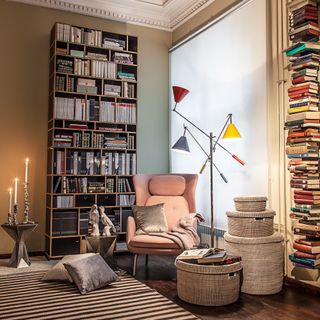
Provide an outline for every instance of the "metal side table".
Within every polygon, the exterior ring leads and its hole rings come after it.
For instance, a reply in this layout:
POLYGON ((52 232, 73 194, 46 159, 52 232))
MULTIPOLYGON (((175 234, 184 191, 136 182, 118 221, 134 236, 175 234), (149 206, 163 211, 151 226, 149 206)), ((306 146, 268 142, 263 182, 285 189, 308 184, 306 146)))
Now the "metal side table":
POLYGON ((28 255, 27 249, 25 244, 25 240, 28 234, 34 230, 38 225, 38 223, 30 223, 24 224, 2 224, 2 227, 7 233, 15 242, 15 244, 9 263, 9 267, 20 268, 18 267, 30 266, 31 262, 28 255))

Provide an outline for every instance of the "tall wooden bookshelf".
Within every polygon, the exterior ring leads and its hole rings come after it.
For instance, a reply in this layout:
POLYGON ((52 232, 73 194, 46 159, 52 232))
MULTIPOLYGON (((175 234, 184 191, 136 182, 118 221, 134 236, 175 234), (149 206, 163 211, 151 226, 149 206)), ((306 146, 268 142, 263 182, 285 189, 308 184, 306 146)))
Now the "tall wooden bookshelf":
POLYGON ((49 258, 59 258, 67 254, 76 254, 80 252, 80 245, 88 231, 88 214, 93 203, 104 207, 106 213, 113 221, 117 229, 117 240, 116 251, 127 251, 125 242, 127 217, 131 214, 131 206, 135 201, 135 196, 132 177, 136 172, 136 153, 137 83, 138 41, 137 37, 64 24, 56 23, 51 31, 50 64, 50 82, 48 128, 47 200, 46 215, 46 253, 49 258))

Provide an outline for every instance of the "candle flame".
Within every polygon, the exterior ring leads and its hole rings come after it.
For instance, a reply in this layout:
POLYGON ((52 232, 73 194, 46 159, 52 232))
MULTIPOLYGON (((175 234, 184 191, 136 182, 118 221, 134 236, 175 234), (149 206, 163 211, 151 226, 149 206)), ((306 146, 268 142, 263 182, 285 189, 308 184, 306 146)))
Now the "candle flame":
POLYGON ((8 189, 9 193, 12 193, 12 188, 10 188, 8 189))
POLYGON ((29 158, 26 158, 25 161, 27 163, 30 161, 29 158))
POLYGON ((17 177, 13 180, 16 182, 19 180, 17 177))

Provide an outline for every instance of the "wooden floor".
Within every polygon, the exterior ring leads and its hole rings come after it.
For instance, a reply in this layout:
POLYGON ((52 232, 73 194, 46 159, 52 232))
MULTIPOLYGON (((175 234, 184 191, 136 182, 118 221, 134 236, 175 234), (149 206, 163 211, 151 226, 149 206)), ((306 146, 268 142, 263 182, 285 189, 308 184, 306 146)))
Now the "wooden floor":
MULTIPOLYGON (((309 290, 289 284, 285 285, 283 290, 278 294, 270 296, 257 296, 242 294, 237 302, 231 305, 223 307, 202 307, 189 304, 182 301, 177 297, 176 286, 176 273, 174 265, 174 258, 165 256, 150 256, 148 266, 145 266, 145 261, 144 256, 139 256, 136 278, 142 282, 153 288, 171 300, 188 310, 202 319, 211 319, 264 320, 275 319, 284 320, 288 319, 297 320, 304 319, 313 320, 320 319, 320 294, 309 290)), ((132 255, 117 255, 118 266, 132 273, 132 255)))

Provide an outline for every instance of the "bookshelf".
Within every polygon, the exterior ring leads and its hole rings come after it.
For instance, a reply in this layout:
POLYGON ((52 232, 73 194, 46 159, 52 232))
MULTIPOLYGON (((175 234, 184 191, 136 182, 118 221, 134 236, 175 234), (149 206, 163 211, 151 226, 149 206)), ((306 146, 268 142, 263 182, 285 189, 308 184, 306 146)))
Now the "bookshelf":
POLYGON ((59 23, 55 23, 51 32, 48 131, 47 193, 46 218, 46 253, 49 258, 59 258, 65 255, 80 253, 81 242, 88 232, 88 214, 93 204, 105 207, 105 212, 114 223, 117 230, 116 252, 127 251, 125 242, 127 217, 131 214, 131 205, 135 203, 135 195, 132 178, 136 171, 136 154, 137 87, 138 39, 134 36, 119 34, 59 23))

